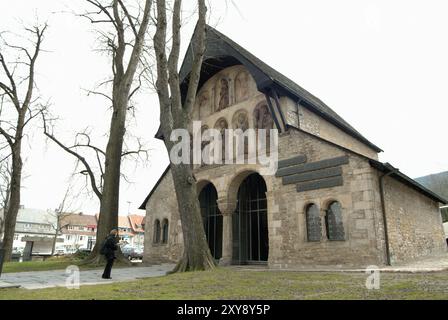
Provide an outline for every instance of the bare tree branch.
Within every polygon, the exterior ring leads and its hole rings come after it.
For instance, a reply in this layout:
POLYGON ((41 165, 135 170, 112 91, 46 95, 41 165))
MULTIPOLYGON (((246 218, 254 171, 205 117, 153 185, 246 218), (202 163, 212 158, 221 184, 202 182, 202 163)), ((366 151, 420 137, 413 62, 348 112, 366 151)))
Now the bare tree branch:
POLYGON ((206 8, 204 0, 198 0, 198 10, 199 8, 198 22, 196 27, 199 32, 195 33, 196 35, 193 40, 194 54, 192 69, 190 73, 188 89, 186 99, 184 104, 184 108, 189 116, 191 115, 196 95, 200 77, 200 72, 202 64, 205 51, 205 42, 206 12, 207 8, 206 8))
POLYGON ((138 33, 132 18, 128 11, 126 7, 121 0, 118 0, 119 3, 124 13, 128 20, 129 24, 133 31, 134 35, 137 39, 138 36, 138 33))
POLYGON ((7 142, 10 146, 12 148, 14 144, 13 137, 4 130, 4 129, 0 127, 0 134, 2 134, 6 140, 7 142))
POLYGON ((56 143, 57 145, 70 154, 76 157, 84 166, 90 178, 91 186, 95 194, 98 198, 100 201, 102 198, 102 194, 98 188, 97 185, 96 181, 95 176, 89 164, 85 158, 70 148, 67 147, 61 142, 51 134, 47 132, 47 125, 46 120, 44 115, 42 115, 44 126, 44 134, 50 139, 56 143))
POLYGON ((84 14, 79 15, 88 19, 93 23, 100 23, 105 22, 112 23, 117 30, 117 25, 114 19, 108 9, 112 8, 110 7, 112 6, 104 6, 99 2, 101 1, 93 0, 85 0, 100 10, 97 12, 88 12, 84 14), (93 14, 99 15, 102 13, 106 15, 108 19, 106 20, 96 20, 90 17, 93 14))

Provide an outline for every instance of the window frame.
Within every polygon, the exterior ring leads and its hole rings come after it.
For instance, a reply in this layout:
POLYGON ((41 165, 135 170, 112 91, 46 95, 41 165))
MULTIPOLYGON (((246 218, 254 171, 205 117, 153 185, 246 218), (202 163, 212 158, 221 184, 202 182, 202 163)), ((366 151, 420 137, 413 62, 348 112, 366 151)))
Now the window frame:
POLYGON ((327 240, 332 241, 345 241, 346 239, 344 224, 343 217, 343 210, 342 205, 338 200, 334 200, 329 202, 325 211, 325 224, 326 230, 327 240), (339 205, 339 212, 332 210, 332 206, 336 204, 339 205), (334 217, 334 222, 329 221, 330 215, 331 213, 334 217), (330 226, 332 222, 335 225, 330 226), (332 232, 330 232, 330 227, 331 227, 332 232), (338 220, 341 222, 338 224, 338 220))
POLYGON ((169 234, 169 221, 166 217, 164 220, 163 218, 161 229, 161 243, 164 244, 168 244, 169 234))
POLYGON ((159 218, 158 220, 157 218, 154 222, 153 239, 153 243, 156 244, 160 244, 161 232, 161 226, 159 218))
POLYGON ((310 203, 305 206, 305 218, 307 242, 320 242, 322 239, 322 226, 319 206, 315 203, 310 203), (316 238, 311 237, 311 230, 312 224, 311 226, 312 221, 310 221, 309 215, 311 207, 315 207, 317 211, 317 216, 312 218, 315 218, 318 222, 318 228, 315 229, 319 231, 318 238, 316 234, 316 238))

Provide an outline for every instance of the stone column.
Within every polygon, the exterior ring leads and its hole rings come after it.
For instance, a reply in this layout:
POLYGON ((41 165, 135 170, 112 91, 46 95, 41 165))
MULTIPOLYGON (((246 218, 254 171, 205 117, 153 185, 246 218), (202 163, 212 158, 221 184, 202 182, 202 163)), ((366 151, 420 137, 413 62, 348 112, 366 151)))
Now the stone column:
POLYGON ((320 210, 321 226, 321 241, 324 242, 328 241, 327 229, 326 222, 326 218, 325 220, 326 214, 326 210, 321 208, 320 210))
POLYGON ((219 265, 226 266, 231 264, 232 260, 232 251, 233 247, 232 238, 232 217, 234 213, 236 204, 231 204, 225 199, 218 199, 217 201, 218 207, 222 215, 223 219, 222 247, 222 256, 219 262, 219 265))

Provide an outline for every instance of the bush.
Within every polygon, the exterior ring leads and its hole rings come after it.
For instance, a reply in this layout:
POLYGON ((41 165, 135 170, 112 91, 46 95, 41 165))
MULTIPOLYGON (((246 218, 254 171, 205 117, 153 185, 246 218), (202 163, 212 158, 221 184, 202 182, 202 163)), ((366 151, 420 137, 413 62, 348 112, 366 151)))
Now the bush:
POLYGON ((90 250, 78 250, 72 255, 70 256, 74 259, 82 260, 88 257, 91 252, 90 250))

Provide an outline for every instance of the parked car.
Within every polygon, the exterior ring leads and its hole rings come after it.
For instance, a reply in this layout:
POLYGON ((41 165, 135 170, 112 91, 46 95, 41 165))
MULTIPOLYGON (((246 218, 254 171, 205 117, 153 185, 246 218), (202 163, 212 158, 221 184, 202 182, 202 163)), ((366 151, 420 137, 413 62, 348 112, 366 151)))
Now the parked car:
POLYGON ((64 249, 56 249, 54 253, 54 255, 58 256, 61 255, 65 255, 66 253, 64 249))
POLYGON ((126 246, 122 248, 122 252, 125 257, 131 261, 135 259, 137 259, 141 260, 143 257, 143 252, 140 251, 134 248, 129 246, 126 246))

